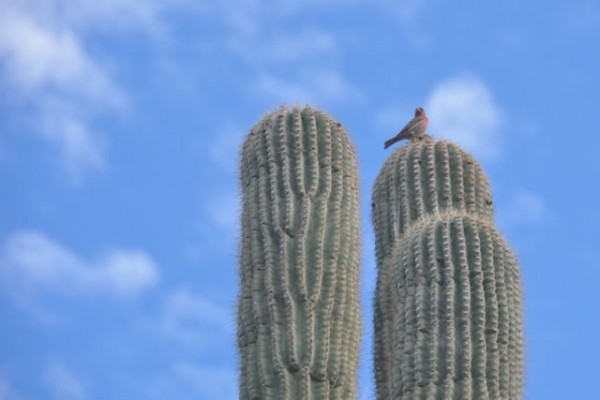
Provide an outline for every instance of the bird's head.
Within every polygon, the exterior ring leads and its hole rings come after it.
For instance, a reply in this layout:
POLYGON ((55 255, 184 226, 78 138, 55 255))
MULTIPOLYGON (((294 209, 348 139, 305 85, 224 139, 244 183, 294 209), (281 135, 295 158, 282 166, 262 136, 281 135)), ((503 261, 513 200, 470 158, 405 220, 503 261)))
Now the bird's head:
POLYGON ((415 113, 415 117, 420 116, 425 116, 425 112, 423 107, 417 107, 415 113))

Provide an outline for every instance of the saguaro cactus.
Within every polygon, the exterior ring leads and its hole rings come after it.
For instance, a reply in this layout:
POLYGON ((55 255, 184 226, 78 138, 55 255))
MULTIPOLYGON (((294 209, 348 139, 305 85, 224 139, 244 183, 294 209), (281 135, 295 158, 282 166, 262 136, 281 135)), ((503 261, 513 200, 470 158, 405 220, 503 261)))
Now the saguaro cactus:
POLYGON ((248 134, 242 149, 241 182, 243 194, 242 228, 240 258, 241 289, 238 306, 238 344, 241 362, 240 399, 351 399, 356 397, 358 354, 361 329, 358 286, 359 266, 359 234, 358 183, 355 150, 343 128, 325 114, 308 108, 279 109, 265 116, 248 134))
POLYGON ((378 274, 375 298, 375 373, 378 399, 520 399, 522 386, 522 349, 521 292, 519 268, 514 256, 501 236, 494 227, 492 201, 488 182, 480 167, 473 158, 457 146, 445 141, 436 143, 428 139, 412 142, 397 150, 385 164, 375 183, 373 195, 373 222, 375 227, 378 274))

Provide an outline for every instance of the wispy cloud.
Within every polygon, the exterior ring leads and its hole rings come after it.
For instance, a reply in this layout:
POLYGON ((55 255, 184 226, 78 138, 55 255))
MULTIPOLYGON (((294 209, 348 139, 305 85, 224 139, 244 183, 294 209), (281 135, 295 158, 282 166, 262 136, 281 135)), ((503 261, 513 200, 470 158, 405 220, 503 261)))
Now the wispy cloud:
MULTIPOLYGON (((82 0, 75 2, 67 0, 45 0, 45 7, 38 7, 37 15, 45 20, 63 21, 79 31, 117 29, 131 31, 153 32, 158 33, 163 29, 164 22, 163 17, 165 12, 171 9, 189 5, 191 2, 184 0, 107 0, 100 2, 89 0, 82 0)), ((40 3, 36 0, 24 0, 30 4, 29 8, 33 8, 32 5, 40 3)))
POLYGON ((248 44, 245 38, 241 40, 243 44, 238 46, 242 55, 256 65, 260 66, 261 72, 257 80, 256 92, 261 93, 276 102, 284 102, 302 104, 310 103, 315 104, 340 104, 359 103, 364 101, 364 93, 347 80, 338 65, 338 57, 343 46, 333 32, 319 29, 310 28, 294 32, 281 32, 275 35, 268 32, 263 33, 248 44))
POLYGON ((105 155, 106 139, 100 132, 92 130, 79 110, 67 101, 56 98, 48 98, 43 100, 43 104, 40 108, 39 119, 38 123, 40 127, 39 134, 44 138, 58 146, 62 157, 63 164, 74 183, 80 183, 89 171, 103 169, 106 163, 105 155))
POLYGON ((403 22, 407 24, 415 24, 420 14, 427 5, 432 2, 429 0, 407 0, 399 3, 393 2, 387 2, 398 8, 398 12, 403 22))
POLYGON ((86 390, 82 382, 75 372, 68 368, 61 362, 55 361, 46 366, 43 378, 44 382, 50 393, 50 398, 60 400, 84 400, 89 398, 86 390))
POLYGON ((245 59, 253 64, 264 65, 268 64, 279 65, 299 62, 303 64, 318 61, 331 60, 339 55, 340 42, 332 32, 315 28, 307 28, 296 31, 282 31, 275 35, 262 33, 256 37, 241 35, 235 35, 228 40, 228 46, 231 50, 240 55, 245 59))
POLYGON ((0 57, 4 65, 0 72, 0 83, 11 90, 12 96, 9 105, 11 114, 26 114, 30 129, 59 149, 65 168, 75 182, 79 182, 91 171, 100 170, 106 165, 106 134, 94 127, 94 116, 111 111, 120 112, 128 106, 129 97, 117 82, 105 59, 90 51, 87 41, 93 35, 114 35, 124 31, 137 31, 159 38, 163 27, 161 19, 166 10, 188 4, 184 0, 172 2, 161 0, 111 0, 99 2, 88 0, 73 2, 62 0, 48 0, 42 1, 26 0, 19 2, 0 0, 0 57))
POLYGON ((27 301, 39 294, 55 294, 87 296, 96 294, 114 296, 136 296, 156 285, 159 279, 159 269, 150 256, 139 250, 114 248, 91 261, 85 260, 73 251, 40 232, 34 231, 20 231, 8 236, 0 248, 0 275, 2 279, 2 289, 8 292, 18 300, 27 301))
POLYGON ((339 42, 332 33, 321 29, 312 28, 301 31, 294 35, 286 34, 274 38, 272 42, 267 45, 267 50, 273 59, 288 62, 294 62, 300 60, 309 60, 337 54, 339 47, 339 42))
POLYGON ((272 2, 266 3, 253 0, 247 0, 235 4, 226 2, 212 3, 204 9, 204 15, 218 15, 225 29, 210 39, 214 43, 211 48, 218 46, 226 49, 230 56, 236 57, 249 66, 248 71, 255 74, 250 81, 248 92, 276 103, 286 102, 293 103, 314 103, 323 105, 352 103, 364 101, 364 93, 345 77, 342 66, 343 42, 344 37, 331 26, 292 28, 296 23, 290 22, 300 14, 313 7, 323 8, 339 6, 346 2, 333 1, 306 3, 301 7, 293 2, 272 2))
POLYGON ((22 10, 11 9, 1 17, 0 32, 0 52, 5 60, 6 67, 5 72, 11 83, 28 94, 45 89, 56 89, 77 97, 99 97, 112 101, 117 101, 119 96, 114 93, 115 89, 106 74, 90 57, 85 51, 81 42, 74 32, 68 29, 49 26, 45 26, 22 10))
POLYGON ((238 399, 238 373, 235 366, 231 364, 216 362, 211 363, 194 360, 183 359, 175 360, 161 369, 160 373, 142 381, 136 382, 136 386, 140 388, 137 398, 151 400, 156 400, 170 398, 175 398, 183 400, 202 399, 214 399, 231 400, 238 399))
POLYGON ((414 48, 419 51, 428 50, 432 45, 431 29, 429 24, 426 19, 428 10, 433 4, 433 0, 405 0, 401 1, 379 0, 367 2, 363 0, 357 1, 367 7, 374 8, 379 6, 386 15, 394 17, 398 22, 398 28, 403 34, 403 41, 407 41, 414 48))
POLYGON ((426 108, 430 117, 430 131, 436 136, 453 140, 478 156, 485 158, 494 158, 500 156, 502 151, 501 147, 502 143, 500 131, 504 117, 504 113, 494 100, 492 92, 484 82, 475 76, 463 75, 448 79, 435 86, 428 99, 426 108))
POLYGON ((4 10, 0 20, 0 56, 4 61, 5 66, 0 74, 0 78, 15 94, 13 105, 18 110, 34 110, 32 130, 59 148, 68 171, 74 177, 78 179, 87 171, 100 169, 104 163, 104 151, 98 144, 98 132, 94 132, 88 125, 87 120, 91 112, 107 107, 116 108, 122 107, 125 102, 125 96, 99 64, 86 51, 80 39, 73 30, 55 23, 43 23, 27 10, 9 6, 4 10))
POLYGON ((364 96, 362 92, 348 81, 344 77, 339 71, 331 68, 324 67, 304 70, 299 70, 297 75, 292 78, 285 77, 274 74, 263 74, 258 81, 257 90, 277 102, 285 102, 295 104, 313 104, 352 103, 364 101, 364 96))
POLYGON ((545 223, 551 218, 548 208, 543 198, 537 194, 527 190, 517 190, 512 195, 506 205, 498 209, 497 221, 505 229, 509 229, 515 226, 522 226, 526 225, 533 226, 545 223))
POLYGON ((6 377, 0 375, 0 400, 22 400, 22 399, 14 390, 12 386, 6 377))
POLYGON ((151 337, 156 339, 157 334, 165 343, 165 348, 170 349, 168 358, 158 376, 153 377, 150 381, 140 382, 140 386, 152 389, 142 397, 154 399, 169 397, 169 394, 175 394, 177 398, 228 399, 237 398, 237 372, 232 361, 235 342, 234 313, 220 302, 205 293, 199 293, 189 288, 178 288, 167 293, 162 299, 160 310, 150 319, 142 322, 141 327, 151 337))
POLYGON ((163 332, 184 346, 197 348, 208 349, 224 336, 231 336, 232 317, 228 311, 210 299, 200 296, 186 289, 180 289, 167 296, 162 313, 160 324, 163 332))

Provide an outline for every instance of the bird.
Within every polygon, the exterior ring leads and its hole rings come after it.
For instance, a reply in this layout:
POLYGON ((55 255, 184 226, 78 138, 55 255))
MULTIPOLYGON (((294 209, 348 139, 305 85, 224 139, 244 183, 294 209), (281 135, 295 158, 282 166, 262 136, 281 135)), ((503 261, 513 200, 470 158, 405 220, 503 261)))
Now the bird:
POLYGON ((426 135, 426 131, 428 126, 429 121, 425 113, 425 110, 421 107, 416 108, 414 118, 405 126, 402 129, 396 136, 388 140, 384 144, 384 149, 386 149, 395 143, 401 140, 406 139, 410 139, 421 138, 426 135))

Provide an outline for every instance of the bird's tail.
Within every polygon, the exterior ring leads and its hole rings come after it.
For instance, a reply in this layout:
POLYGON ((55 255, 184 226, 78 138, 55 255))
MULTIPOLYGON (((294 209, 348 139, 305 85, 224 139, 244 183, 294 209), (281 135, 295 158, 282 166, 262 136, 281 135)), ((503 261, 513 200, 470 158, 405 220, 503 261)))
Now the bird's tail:
POLYGON ((395 137, 390 139, 386 141, 385 141, 384 145, 384 149, 386 149, 392 145, 397 141, 397 138, 395 137))

